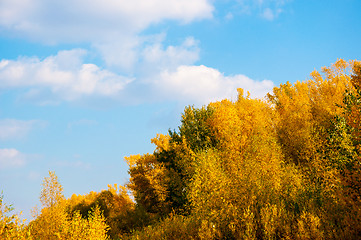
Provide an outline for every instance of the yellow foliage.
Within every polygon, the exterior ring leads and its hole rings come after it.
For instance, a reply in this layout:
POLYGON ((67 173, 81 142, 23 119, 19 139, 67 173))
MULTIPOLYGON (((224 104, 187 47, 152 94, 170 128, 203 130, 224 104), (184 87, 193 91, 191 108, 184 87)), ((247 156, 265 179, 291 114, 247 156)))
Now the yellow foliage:
POLYGON ((55 205, 64 200, 64 197, 62 193, 63 192, 63 188, 58 181, 57 177, 53 171, 49 171, 49 177, 44 178, 44 180, 42 184, 43 186, 40 197, 40 200, 44 208, 49 208, 55 205))
POLYGON ((137 163, 142 157, 139 153, 138 155, 132 155, 128 157, 124 157, 124 158, 127 163, 129 167, 132 167, 136 165, 137 163))
POLYGON ((323 231, 319 228, 321 228, 321 222, 319 218, 320 217, 315 216, 312 214, 305 212, 303 212, 298 221, 298 239, 324 239, 323 235, 323 231))
POLYGON ((227 100, 212 103, 201 108, 187 107, 182 117, 179 133, 170 131, 167 135, 159 134, 150 141, 156 145, 154 154, 134 155, 125 158, 129 168, 130 179, 126 187, 117 184, 109 185, 107 190, 81 195, 73 195, 67 200, 62 194, 63 189, 53 171, 44 180, 40 198, 43 207, 27 227, 17 216, 9 214, 10 209, 0 200, 0 239, 106 239, 111 238, 142 239, 355 239, 361 235, 361 182, 360 153, 361 149, 361 62, 338 60, 329 67, 324 67, 321 72, 315 70, 308 81, 282 84, 274 88, 267 101, 245 97, 243 89, 237 89, 239 98, 234 102, 227 100))
POLYGON ((12 208, 3 203, 3 196, 0 196, 0 239, 5 240, 31 240, 33 239, 28 229, 25 224, 25 220, 20 221, 19 215, 15 214, 9 214, 12 210, 12 208))
MULTIPOLYGON (((43 187, 40 198, 43 205, 41 211, 34 220, 29 223, 29 228, 31 236, 35 239, 49 240, 58 239, 64 240, 73 239, 107 239, 106 231, 108 231, 108 227, 105 222, 105 219, 100 211, 99 207, 97 207, 90 212, 88 219, 82 218, 79 212, 75 212, 71 217, 67 212, 67 203, 62 194, 62 187, 58 181, 57 177, 54 172, 49 171, 49 177, 44 178, 43 187)), ((70 202, 76 202, 84 199, 84 198, 73 195, 70 202)))
POLYGON ((146 155, 126 158, 128 162, 131 161, 129 172, 131 176, 129 180, 128 187, 132 190, 136 200, 145 206, 153 211, 158 211, 163 208, 166 207, 164 202, 166 198, 167 194, 167 189, 166 185, 167 181, 166 169, 164 167, 162 163, 158 163, 154 155, 146 154, 146 155))
POLYGON ((75 240, 79 239, 90 240, 98 239, 100 240, 104 240, 108 239, 107 233, 108 227, 105 222, 105 220, 100 211, 99 207, 97 207, 90 213, 90 217, 87 219, 82 218, 79 212, 75 212, 75 213, 69 221, 65 221, 63 225, 63 232, 57 235, 59 239, 75 240))
POLYGON ((170 137, 169 135, 157 134, 157 137, 151 139, 151 143, 155 144, 156 146, 156 151, 159 152, 164 151, 168 151, 169 149, 169 143, 170 137))

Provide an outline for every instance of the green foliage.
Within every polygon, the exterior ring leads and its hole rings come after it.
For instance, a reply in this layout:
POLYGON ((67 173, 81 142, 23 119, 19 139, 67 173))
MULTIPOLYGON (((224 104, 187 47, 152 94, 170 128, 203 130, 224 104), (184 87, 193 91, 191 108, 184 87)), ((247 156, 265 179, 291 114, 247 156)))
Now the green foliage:
MULTIPOLYGON (((201 150, 211 147, 215 147, 217 145, 217 141, 214 135, 209 126, 209 121, 212 117, 213 113, 213 109, 211 106, 199 108, 199 109, 192 107, 194 106, 186 107, 182 116, 181 125, 179 128, 179 136, 185 139, 189 148, 194 151, 201 150)), ((175 132, 172 136, 172 140, 176 139, 174 135, 176 134, 175 132)))

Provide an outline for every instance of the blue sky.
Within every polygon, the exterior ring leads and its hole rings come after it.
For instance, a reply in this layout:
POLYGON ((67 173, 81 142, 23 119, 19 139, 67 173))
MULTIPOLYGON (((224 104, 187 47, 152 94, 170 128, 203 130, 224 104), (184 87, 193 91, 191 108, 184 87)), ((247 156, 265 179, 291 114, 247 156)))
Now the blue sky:
POLYGON ((31 207, 39 204, 38 198, 41 190, 41 182, 49 170, 55 171, 64 187, 66 197, 101 190, 114 183, 125 184, 128 178, 124 156, 153 152, 154 148, 149 140, 159 133, 167 133, 168 129, 176 129, 180 122, 180 117, 185 105, 201 106, 210 102, 226 98, 235 99, 238 86, 250 92, 252 97, 261 98, 275 86, 288 81, 305 80, 313 70, 328 66, 339 58, 347 60, 361 59, 361 1, 355 0, 304 1, 296 0, 202 0, 67 0, 59 1, 31 0, 0 0, 0 188, 7 202, 29 219, 31 207))

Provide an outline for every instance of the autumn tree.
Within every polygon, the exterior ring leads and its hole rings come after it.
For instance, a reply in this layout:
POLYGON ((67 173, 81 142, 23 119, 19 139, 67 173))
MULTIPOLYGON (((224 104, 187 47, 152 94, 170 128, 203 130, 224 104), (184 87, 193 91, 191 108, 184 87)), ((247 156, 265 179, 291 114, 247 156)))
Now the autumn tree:
POLYGON ((360 215, 361 215, 361 165, 360 167, 361 134, 361 63, 356 61, 351 62, 352 69, 351 80, 351 87, 345 91, 344 95, 342 108, 343 112, 335 117, 329 130, 329 135, 328 139, 326 156, 330 161, 331 166, 337 169, 339 182, 338 187, 338 212, 334 214, 335 229, 337 229, 338 235, 345 239, 350 239, 355 238, 361 234, 361 229, 359 224, 361 221, 360 215))
POLYGON ((67 215, 65 211, 65 205, 63 193, 63 188, 59 182, 57 177, 53 171, 49 171, 49 176, 44 178, 42 185, 43 187, 40 196, 40 201, 42 205, 41 213, 35 213, 35 220, 30 223, 32 234, 35 238, 44 239, 52 239, 56 238, 61 235, 63 230, 62 227, 66 223, 67 219, 67 215))
POLYGON ((34 220, 29 225, 31 236, 37 239, 47 239, 51 240, 56 239, 106 239, 108 238, 107 234, 108 228, 103 215, 98 206, 95 206, 89 213, 89 217, 86 219, 81 218, 79 211, 70 216, 66 210, 67 208, 67 202, 63 195, 63 188, 59 182, 57 177, 54 172, 49 171, 49 177, 45 177, 43 183, 43 188, 41 192, 40 199, 42 206, 41 212, 36 214, 34 220))
POLYGON ((40 200, 42 204, 43 208, 51 208, 60 203, 64 200, 63 189, 62 185, 58 182, 58 177, 56 176, 54 171, 49 171, 49 177, 45 177, 43 182, 42 185, 43 186, 40 197, 40 200))
POLYGON ((311 73, 310 79, 293 83, 288 82, 277 87, 264 99, 252 99, 244 94, 242 89, 238 89, 238 97, 236 101, 225 100, 214 102, 200 108, 190 106, 185 108, 179 128, 165 135, 159 134, 150 141, 156 146, 153 153, 126 157, 130 178, 127 185, 107 185, 109 189, 82 195, 73 194, 68 200, 63 197, 63 189, 53 171, 44 179, 40 199, 43 207, 27 227, 19 220, 18 215, 10 215, 11 208, 5 205, 0 197, 0 239, 222 239, 357 239, 361 234, 361 119, 361 63, 357 61, 347 62, 340 59, 329 67, 311 73))
POLYGON ((94 209, 98 208, 104 217, 106 223, 109 227, 108 235, 113 239, 121 238, 122 235, 130 232, 133 228, 134 222, 131 215, 134 213, 134 203, 128 194, 128 189, 123 186, 116 184, 112 185, 108 185, 108 189, 100 192, 90 192, 89 194, 81 195, 73 194, 70 198, 66 200, 67 212, 70 216, 78 218, 78 214, 82 219, 89 220, 93 214, 94 209))
POLYGON ((301 179, 293 167, 284 165, 281 149, 278 145, 276 132, 274 128, 273 111, 270 105, 263 101, 251 99, 243 96, 243 92, 240 88, 237 102, 225 100, 211 104, 213 112, 209 125, 217 141, 217 148, 210 148, 198 153, 196 157, 197 166, 191 182, 191 200, 193 213, 201 224, 198 234, 206 239, 259 239, 273 237, 277 234, 285 238, 297 224, 292 210, 293 202, 301 188, 301 179))
POLYGON ((27 227, 25 223, 25 220, 20 220, 19 214, 15 214, 11 213, 14 209, 10 206, 4 203, 2 194, 1 196, 0 194, 0 239, 7 240, 11 240, 15 239, 20 240, 31 240, 33 239, 30 234, 30 232, 27 227))
POLYGON ((189 213, 188 186, 194 173, 195 159, 195 152, 217 145, 217 143, 209 124, 212 115, 212 111, 211 107, 203 107, 199 109, 191 107, 186 107, 182 116, 181 125, 177 131, 169 131, 168 135, 159 134, 150 141, 156 145, 156 150, 151 154, 132 156, 125 158, 129 166, 130 181, 129 186, 132 190, 139 207, 143 208, 148 212, 152 214, 157 213, 164 217, 173 211, 183 214, 189 213))

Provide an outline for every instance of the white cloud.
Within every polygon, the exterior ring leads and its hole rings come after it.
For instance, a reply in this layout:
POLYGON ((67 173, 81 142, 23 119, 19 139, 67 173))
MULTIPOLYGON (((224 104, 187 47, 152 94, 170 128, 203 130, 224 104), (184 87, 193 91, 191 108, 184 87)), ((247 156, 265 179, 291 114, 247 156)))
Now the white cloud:
POLYGON ((17 150, 12 148, 8 149, 0 149, 0 169, 3 169, 16 167, 20 167, 24 165, 25 165, 25 156, 17 150))
POLYGON ((237 88, 242 88, 246 91, 250 92, 252 97, 262 98, 270 91, 271 91, 274 85, 272 81, 268 80, 258 81, 253 80, 244 75, 226 76, 215 69, 201 65, 201 66, 179 66, 176 71, 173 72, 165 71, 161 73, 160 80, 156 81, 157 86, 161 92, 166 94, 165 98, 175 99, 182 101, 187 101, 191 103, 204 104, 214 101, 232 97, 236 98, 237 94, 237 88))
POLYGON ((130 1, 122 0, 66 0, 58 1, 36 0, 1 0, 0 5, 0 31, 4 34, 26 38, 43 43, 53 44, 64 43, 89 43, 92 47, 103 59, 109 67, 119 67, 124 71, 131 72, 138 60, 140 52, 145 42, 140 34, 150 26, 168 20, 172 20, 184 24, 197 20, 212 18, 214 7, 209 0, 134 0, 130 1))
MULTIPOLYGON (((271 81, 257 82, 243 75, 227 76, 214 69, 203 66, 193 66, 199 59, 199 43, 191 36, 178 45, 164 45, 165 34, 158 36, 142 34, 148 27, 166 20, 172 20, 184 24, 197 20, 212 18, 214 8, 211 0, 135 0, 131 1, 119 0, 68 0, 58 1, 34 0, 2 0, 0 4, 0 29, 3 33, 48 43, 81 42, 89 43, 96 56, 101 56, 109 70, 102 69, 96 65, 84 62, 85 50, 75 49, 68 51, 61 51, 56 55, 43 59, 35 58, 20 58, 16 60, 0 60, 0 89, 26 88, 26 98, 45 104, 63 101, 72 101, 95 96, 115 98, 122 101, 147 101, 157 95, 158 99, 184 100, 205 103, 209 101, 234 96, 238 87, 243 87, 256 97, 262 97, 273 85, 271 81)), ((278 16, 277 9, 281 9, 287 0, 237 0, 246 8, 261 10, 265 18, 271 20, 278 16)), ((235 14, 229 11, 226 18, 231 20, 235 14)))
MULTIPOLYGON (((141 51, 141 64, 139 64, 137 78, 124 77, 109 71, 100 69, 97 65, 83 63, 83 57, 87 52, 80 49, 65 51, 60 51, 57 55, 48 57, 43 60, 36 58, 23 58, 16 61, 8 60, 0 60, 0 89, 24 88, 28 91, 24 94, 26 99, 36 100, 43 104, 51 103, 58 101, 74 101, 85 98, 101 97, 110 98, 128 104, 147 102, 155 100, 160 101, 170 100, 177 101, 187 104, 206 104, 211 101, 220 100, 226 98, 236 97, 236 89, 240 87, 250 92, 252 97, 262 97, 273 88, 273 84, 270 80, 256 81, 243 75, 227 76, 215 69, 204 66, 198 66, 192 65, 199 59, 199 50, 197 41, 190 37, 177 46, 164 46, 161 38, 154 41, 141 51)), ((3 132, 4 136, 11 133, 3 132)))
POLYGON ((24 121, 26 120, 7 119, 4 119, 0 120, 0 140, 18 139, 19 138, 23 137, 28 134, 29 131, 33 128, 39 126, 43 126, 45 123, 42 121, 36 120, 32 120, 24 121))
POLYGON ((133 70, 134 65, 138 62, 139 58, 139 49, 143 42, 138 36, 134 35, 127 35, 126 37, 122 36, 116 37, 112 40, 93 43, 93 46, 96 51, 99 52, 107 66, 116 67, 124 71, 129 72, 133 70))
POLYGON ((117 38, 113 41, 98 43, 94 43, 93 47, 98 52, 99 52, 108 67, 114 67, 128 73, 139 72, 139 68, 150 70, 162 69, 182 64, 191 64, 199 59, 199 42, 192 37, 186 37, 183 42, 178 45, 171 45, 165 46, 164 42, 167 34, 163 34, 151 35, 139 37, 140 36, 128 36, 124 38, 117 38))
POLYGON ((238 6, 239 12, 244 14, 245 13, 250 15, 258 12, 259 16, 269 21, 273 21, 275 19, 283 12, 285 8, 287 3, 293 1, 291 0, 237 0, 237 4, 238 6))
POLYGON ((275 17, 275 16, 273 12, 270 8, 266 8, 266 10, 265 8, 262 14, 261 14, 263 18, 266 18, 264 19, 268 20, 272 21, 275 17))
POLYGON ((175 70, 178 66, 183 65, 189 65, 195 63, 199 58, 199 54, 200 50, 198 46, 198 41, 191 37, 186 38, 179 46, 170 46, 164 47, 162 42, 163 38, 162 37, 144 48, 141 54, 143 66, 147 73, 154 72, 158 73, 165 69, 171 70, 175 70))
POLYGON ((230 12, 229 12, 225 15, 225 19, 229 21, 233 19, 234 17, 234 15, 230 12))
POLYGON ((120 36, 131 33, 138 33, 152 24, 160 22, 164 20, 176 20, 184 23, 188 23, 195 20, 211 18, 212 14, 214 8, 208 0, 134 0, 130 1, 122 0, 68 0, 58 1, 36 0, 2 0, 0 3, 0 26, 6 31, 42 41, 55 42, 83 41, 90 42, 107 39, 115 35, 120 36))
POLYGON ((43 60, 36 58, 22 58, 15 61, 11 60, 4 60, 0 61, 0 88, 19 88, 26 87, 32 89, 27 93, 28 97, 33 97, 48 91, 62 100, 72 101, 85 96, 104 96, 109 97, 117 95, 131 79, 121 76, 107 70, 103 70, 93 64, 88 64, 82 63, 86 51, 78 49, 67 51, 60 51, 57 55, 48 57, 43 60))
POLYGON ((271 21, 278 17, 282 12, 283 10, 280 8, 275 9, 273 10, 269 8, 265 8, 261 14, 261 18, 262 17, 267 20, 271 21))

